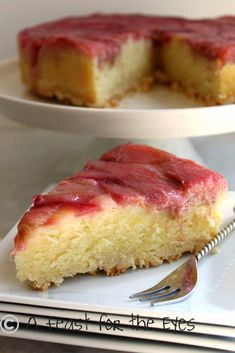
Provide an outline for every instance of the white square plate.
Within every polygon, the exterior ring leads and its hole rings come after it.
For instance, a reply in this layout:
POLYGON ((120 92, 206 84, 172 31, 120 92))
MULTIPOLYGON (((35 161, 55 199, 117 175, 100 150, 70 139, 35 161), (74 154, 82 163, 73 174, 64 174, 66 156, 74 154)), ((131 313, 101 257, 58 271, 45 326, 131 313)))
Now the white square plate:
MULTIPOLYGON (((183 259, 171 264, 165 264, 156 268, 131 271, 116 277, 107 277, 103 275, 92 276, 88 275, 78 276, 67 280, 59 287, 52 288, 45 292, 33 291, 16 279, 14 264, 8 257, 13 244, 13 239, 16 233, 15 226, 0 243, 0 301, 11 303, 16 303, 47 307, 103 313, 109 313, 121 315, 129 315, 133 314, 147 317, 160 318, 167 317, 176 318, 193 319, 197 322, 235 327, 235 302, 234 298, 235 286, 235 237, 233 233, 219 246, 220 250, 219 254, 206 256, 199 264, 199 283, 194 293, 185 301, 175 304, 152 307, 148 304, 129 300, 129 295, 152 285, 157 282, 180 263, 183 259)), ((224 208, 224 223, 232 217, 232 210, 235 203, 235 192, 230 192, 224 208)))

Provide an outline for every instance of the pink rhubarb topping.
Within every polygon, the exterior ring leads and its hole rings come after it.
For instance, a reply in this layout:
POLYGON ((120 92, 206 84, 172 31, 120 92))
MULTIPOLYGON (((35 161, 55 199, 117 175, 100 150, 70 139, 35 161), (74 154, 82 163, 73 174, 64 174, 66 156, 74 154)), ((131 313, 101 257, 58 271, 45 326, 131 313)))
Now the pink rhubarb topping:
POLYGON ((71 212, 77 217, 102 210, 104 198, 110 198, 117 203, 124 206, 128 204, 136 204, 161 210, 168 209, 173 215, 183 211, 187 204, 191 199, 205 200, 209 204, 215 202, 218 192, 226 190, 227 186, 226 180, 220 175, 201 166, 189 160, 178 158, 172 154, 144 145, 125 144, 117 147, 106 153, 96 162, 88 162, 82 171, 60 182, 52 191, 45 195, 35 195, 32 208, 23 216, 18 226, 18 233, 15 239, 15 248, 13 252, 24 250, 33 231, 37 227, 55 224, 65 212, 71 212))
POLYGON ((48 46, 63 46, 67 45, 72 46, 92 57, 96 57, 102 60, 113 58, 118 53, 123 42, 129 37, 136 38, 150 38, 157 41, 163 42, 176 35, 187 39, 195 49, 199 51, 208 57, 214 58, 218 58, 224 61, 235 61, 235 17, 230 16, 226 16, 214 19, 192 20, 174 17, 147 16, 141 15, 114 15, 95 14, 84 17, 70 17, 42 24, 22 30, 19 34, 19 41, 21 48, 25 49, 31 55, 32 61, 32 65, 36 65, 38 56, 41 49, 48 46))

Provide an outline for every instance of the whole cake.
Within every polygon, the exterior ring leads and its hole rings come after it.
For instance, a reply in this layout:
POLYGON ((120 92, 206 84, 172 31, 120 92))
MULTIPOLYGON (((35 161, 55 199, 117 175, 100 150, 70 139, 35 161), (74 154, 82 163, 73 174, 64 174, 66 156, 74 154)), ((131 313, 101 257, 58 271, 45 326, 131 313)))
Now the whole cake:
POLYGON ((104 107, 114 104, 118 99, 131 90, 146 89, 152 81, 157 80, 167 83, 173 83, 184 89, 186 93, 195 95, 210 103, 227 103, 235 101, 235 17, 221 17, 216 19, 190 20, 180 18, 138 15, 112 15, 96 14, 85 17, 70 17, 22 30, 18 36, 21 71, 23 81, 32 92, 43 97, 55 97, 59 100, 77 105, 104 107))
POLYGON ((35 289, 45 290, 52 284, 59 285, 65 278, 80 274, 103 271, 108 275, 118 274, 131 268, 156 266, 165 261, 172 261, 178 258, 185 252, 196 252, 217 233, 220 222, 220 207, 228 185, 223 177, 189 160, 179 158, 169 153, 144 145, 125 144, 117 147, 105 154, 96 162, 88 162, 82 171, 62 181, 48 194, 36 195, 32 206, 19 222, 13 255, 16 266, 17 276, 21 281, 26 281, 35 289))

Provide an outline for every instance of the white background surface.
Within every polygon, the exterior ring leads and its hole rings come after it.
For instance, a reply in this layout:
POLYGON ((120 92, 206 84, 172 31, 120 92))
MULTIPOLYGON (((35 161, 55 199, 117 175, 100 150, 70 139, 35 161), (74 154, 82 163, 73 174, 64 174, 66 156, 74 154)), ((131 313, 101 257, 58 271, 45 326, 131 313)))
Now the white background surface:
MULTIPOLYGON (((39 192, 49 184, 73 172, 75 163, 81 155, 83 146, 87 139, 73 134, 57 133, 35 129, 30 129, 11 122, 3 117, 0 117, 0 192, 1 196, 0 211, 1 216, 0 237, 11 227, 26 207, 32 194, 39 192)), ((91 2, 99 5, 103 4, 108 7, 112 2, 113 11, 120 10, 126 11, 126 0, 7 0, 0 0, 0 59, 6 58, 16 54, 16 43, 15 39, 17 31, 23 27, 42 21, 66 15, 84 13, 91 2)), ((133 9, 136 13, 143 2, 147 12, 151 12, 149 4, 156 4, 159 14, 166 14, 189 15, 193 17, 235 13, 235 0, 197 0, 154 0, 150 1, 144 0, 131 0, 133 4, 133 9)), ((230 189, 235 188, 235 176, 234 159, 235 151, 233 134, 194 140, 197 148, 202 154, 209 166, 222 173, 229 179, 230 189)), ((78 352, 89 352, 95 353, 99 351, 62 345, 50 344, 40 344, 33 342, 0 337, 0 352, 8 353, 19 352, 31 353, 78 352)))

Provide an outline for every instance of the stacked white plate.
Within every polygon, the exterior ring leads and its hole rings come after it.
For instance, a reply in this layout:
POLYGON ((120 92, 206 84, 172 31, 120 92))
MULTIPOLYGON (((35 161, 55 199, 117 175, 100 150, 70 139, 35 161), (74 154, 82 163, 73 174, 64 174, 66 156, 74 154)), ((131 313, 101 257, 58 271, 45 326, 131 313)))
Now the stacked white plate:
MULTIPOLYGON (((13 244, 13 239, 16 233, 15 226, 0 243, 0 335, 12 335, 16 337, 28 338, 101 348, 117 349, 125 351, 144 352, 152 352, 159 348, 163 352, 182 352, 186 351, 195 352, 203 352, 209 349, 223 351, 235 351, 235 234, 233 233, 221 243, 217 253, 209 255, 199 262, 199 280, 197 288, 189 298, 179 303, 158 306, 154 306, 134 300, 129 299, 130 294, 152 286, 182 262, 184 259, 171 264, 165 264, 157 268, 131 271, 116 277, 107 277, 103 275, 91 276, 87 275, 79 276, 66 280, 59 288, 52 288, 45 292, 39 292, 31 290, 16 279, 14 264, 8 257, 13 244)), ((233 207, 235 203, 235 192, 230 192, 224 210, 224 223, 228 222, 233 216, 233 207)))

